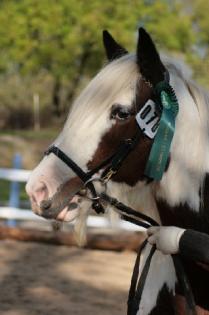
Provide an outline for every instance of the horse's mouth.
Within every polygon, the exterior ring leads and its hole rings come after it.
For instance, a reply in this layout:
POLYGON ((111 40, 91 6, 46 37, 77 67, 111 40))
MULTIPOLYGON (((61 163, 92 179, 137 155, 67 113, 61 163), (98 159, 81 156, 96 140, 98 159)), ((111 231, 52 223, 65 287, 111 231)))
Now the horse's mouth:
MULTIPOLYGON (((63 206, 56 209, 52 206, 51 206, 47 209, 42 207, 44 206, 42 205, 38 205, 35 203, 31 202, 33 212, 38 215, 46 219, 51 220, 63 221, 68 222, 72 221, 78 216, 80 208, 81 198, 80 196, 76 195, 69 201, 68 205, 63 204, 63 206)), ((50 205, 50 200, 45 200, 42 202, 45 206, 46 204, 50 205)))
POLYGON ((79 213, 79 205, 76 203, 73 202, 69 204, 69 206, 62 210, 57 217, 56 220, 60 221, 69 222, 75 220, 79 213))
POLYGON ((62 210, 61 211, 56 218, 56 220, 61 221, 68 222, 73 221, 77 217, 79 213, 80 207, 81 198, 79 196, 75 195, 70 202, 68 206, 67 206, 62 210))
POLYGON ((43 217, 46 219, 50 219, 62 221, 66 221, 68 222, 74 220, 78 216, 80 208, 80 204, 82 199, 78 194, 83 185, 81 181, 74 178, 74 179, 66 182, 60 186, 52 197, 46 200, 41 201, 40 206, 31 199, 31 204, 33 212, 38 215, 43 217))

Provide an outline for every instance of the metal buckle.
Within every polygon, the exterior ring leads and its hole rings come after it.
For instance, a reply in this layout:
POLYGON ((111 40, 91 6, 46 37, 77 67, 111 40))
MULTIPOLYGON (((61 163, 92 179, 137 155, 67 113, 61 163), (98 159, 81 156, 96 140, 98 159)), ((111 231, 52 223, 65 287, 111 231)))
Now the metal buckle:
POLYGON ((84 186, 85 188, 88 184, 92 182, 92 183, 95 182, 101 182, 102 184, 102 179, 99 177, 93 177, 89 178, 84 184, 84 186))
POLYGON ((110 169, 105 176, 101 179, 104 184, 105 184, 110 180, 113 175, 117 173, 117 171, 115 171, 112 169, 110 169))
POLYGON ((107 188, 106 184, 107 183, 103 181, 103 178, 97 177, 93 178, 91 178, 87 180, 84 184, 83 188, 78 192, 79 194, 80 195, 87 198, 92 201, 95 201, 100 199, 100 196, 95 196, 95 197, 91 195, 91 191, 88 189, 87 185, 91 182, 100 182, 101 184, 104 188, 103 194, 104 193, 105 193, 107 188), (90 194, 87 193, 90 192, 90 194))

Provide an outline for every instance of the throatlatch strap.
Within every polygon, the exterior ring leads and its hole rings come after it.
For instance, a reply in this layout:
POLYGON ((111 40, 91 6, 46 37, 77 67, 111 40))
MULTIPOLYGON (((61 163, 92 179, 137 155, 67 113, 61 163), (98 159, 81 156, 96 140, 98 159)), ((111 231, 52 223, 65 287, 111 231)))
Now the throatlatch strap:
MULTIPOLYGON (((159 225, 155 220, 150 217, 139 211, 137 211, 132 208, 128 206, 127 206, 121 202, 120 202, 115 198, 111 197, 105 193, 103 193, 100 195, 101 199, 102 199, 110 204, 117 209, 121 211, 121 215, 124 216, 131 216, 135 218, 136 219, 134 223, 135 224, 140 226, 144 226, 141 223, 140 219, 145 221, 150 224, 148 224, 145 226, 143 227, 147 228, 151 226, 159 226, 159 225)), ((130 220, 129 220, 130 222, 132 221, 130 220)))

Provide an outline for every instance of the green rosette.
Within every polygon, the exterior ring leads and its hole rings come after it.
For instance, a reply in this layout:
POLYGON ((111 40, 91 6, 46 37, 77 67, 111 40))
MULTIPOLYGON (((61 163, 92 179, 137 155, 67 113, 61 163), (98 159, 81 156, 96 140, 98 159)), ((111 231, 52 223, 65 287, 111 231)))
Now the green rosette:
POLYGON ((155 137, 148 160, 146 166, 145 171, 145 175, 155 180, 159 181, 162 177, 166 167, 169 155, 171 145, 175 129, 175 122, 179 107, 177 99, 174 91, 172 87, 166 82, 164 81, 157 84, 155 88, 155 92, 157 96, 159 103, 160 103, 162 112, 161 117, 159 124, 158 130, 155 137))

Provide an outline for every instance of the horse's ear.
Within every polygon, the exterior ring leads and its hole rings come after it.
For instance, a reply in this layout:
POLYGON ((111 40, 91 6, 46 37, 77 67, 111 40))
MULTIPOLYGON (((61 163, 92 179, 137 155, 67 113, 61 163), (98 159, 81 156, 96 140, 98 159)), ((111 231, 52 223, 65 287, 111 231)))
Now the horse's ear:
POLYGON ((104 30, 103 33, 103 41, 106 52, 107 57, 109 61, 111 61, 120 57, 128 53, 128 51, 116 42, 113 38, 108 31, 104 30))
POLYGON ((141 73, 143 77, 153 85, 155 85, 159 82, 163 80, 164 80, 164 75, 166 70, 162 62, 155 46, 155 45, 150 36, 143 28, 139 28, 139 34, 137 48, 137 62, 141 73))

